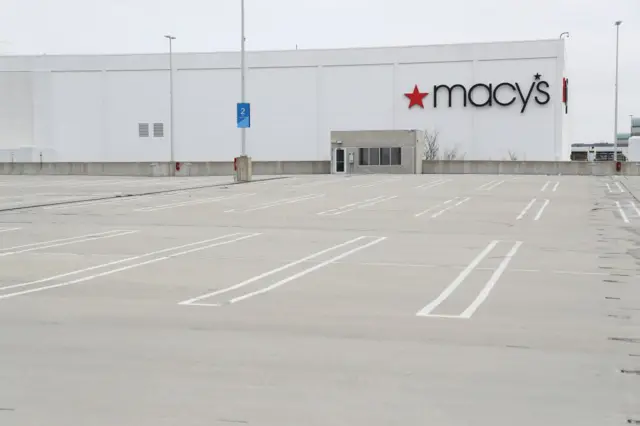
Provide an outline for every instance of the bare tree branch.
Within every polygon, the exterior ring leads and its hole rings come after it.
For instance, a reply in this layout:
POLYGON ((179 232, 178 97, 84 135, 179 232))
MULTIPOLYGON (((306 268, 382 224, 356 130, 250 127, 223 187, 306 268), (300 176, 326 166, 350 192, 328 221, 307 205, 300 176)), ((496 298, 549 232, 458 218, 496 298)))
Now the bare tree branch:
POLYGON ((510 150, 508 151, 509 159, 512 161, 517 161, 518 159, 518 157, 516 153, 510 150))
POLYGON ((438 158, 440 149, 438 139, 439 132, 435 130, 432 133, 425 129, 424 134, 424 153, 423 158, 426 160, 435 160, 438 158))
POLYGON ((459 154, 458 153, 458 149, 457 147, 453 147, 455 148, 445 150, 443 156, 445 160, 449 160, 449 161, 457 159, 459 154))

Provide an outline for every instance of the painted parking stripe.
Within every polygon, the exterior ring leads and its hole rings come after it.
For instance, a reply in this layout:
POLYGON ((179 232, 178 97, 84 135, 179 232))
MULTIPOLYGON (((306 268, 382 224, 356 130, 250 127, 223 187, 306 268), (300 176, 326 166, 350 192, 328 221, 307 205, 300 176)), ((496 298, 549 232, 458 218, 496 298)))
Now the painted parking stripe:
POLYGON ((0 300, 48 290, 77 284, 105 276, 155 263, 162 261, 215 247, 229 244, 258 236, 260 233, 247 234, 235 233, 212 239, 152 252, 137 256, 85 269, 47 278, 37 281, 6 287, 1 290, 18 287, 30 286, 63 277, 113 265, 147 257, 151 257, 163 253, 169 253, 160 257, 156 257, 146 261, 136 263, 77 279, 61 283, 45 286, 36 287, 21 291, 0 295, 0 300), (199 246, 182 251, 175 252, 181 248, 197 245, 199 246), (232 236, 236 237, 231 239, 226 239, 232 236), (212 244, 205 244, 210 241, 212 244))
POLYGON ((323 262, 319 263, 296 274, 290 276, 271 285, 265 286, 258 290, 233 298, 229 299, 227 303, 235 303, 272 290, 311 272, 343 258, 358 251, 383 241, 387 237, 378 237, 360 236, 342 243, 335 245, 266 272, 253 277, 231 286, 195 297, 178 303, 180 305, 207 306, 213 307, 221 305, 214 303, 200 302, 203 300, 212 298, 241 289, 253 283, 258 282, 270 276, 311 260, 323 255, 368 239, 375 239, 369 243, 361 244, 354 248, 323 262))
POLYGON ((455 279, 452 283, 447 286, 438 297, 416 313, 417 316, 426 317, 469 319, 486 300, 501 276, 505 271, 508 265, 524 242, 516 241, 484 286, 477 296, 471 303, 460 315, 450 315, 434 314, 433 311, 449 298, 463 283, 467 277, 477 270, 480 264, 494 249, 501 241, 495 240, 489 243, 467 266, 455 279))
POLYGON ((21 228, 0 228, 0 233, 9 232, 17 231, 23 229, 21 228))
POLYGON ((47 241, 27 244, 23 245, 0 249, 0 257, 4 257, 39 250, 86 242, 91 241, 127 235, 139 232, 138 230, 114 230, 101 233, 89 234, 81 236, 47 241))

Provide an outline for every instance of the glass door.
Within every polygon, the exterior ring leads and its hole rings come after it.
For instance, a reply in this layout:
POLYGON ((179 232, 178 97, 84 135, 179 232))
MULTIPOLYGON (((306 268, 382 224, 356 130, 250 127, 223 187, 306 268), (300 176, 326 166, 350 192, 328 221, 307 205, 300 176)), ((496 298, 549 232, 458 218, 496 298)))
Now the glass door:
POLYGON ((345 171, 345 149, 341 148, 337 148, 335 151, 335 173, 344 173, 345 171))

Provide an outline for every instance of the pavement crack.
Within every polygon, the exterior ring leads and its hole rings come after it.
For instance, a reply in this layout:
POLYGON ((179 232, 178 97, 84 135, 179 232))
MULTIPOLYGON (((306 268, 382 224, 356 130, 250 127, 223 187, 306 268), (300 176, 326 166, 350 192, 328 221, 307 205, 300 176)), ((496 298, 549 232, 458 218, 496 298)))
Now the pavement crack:
POLYGON ((640 338, 636 338, 618 337, 609 337, 608 340, 612 341, 629 343, 633 343, 640 344, 640 338))

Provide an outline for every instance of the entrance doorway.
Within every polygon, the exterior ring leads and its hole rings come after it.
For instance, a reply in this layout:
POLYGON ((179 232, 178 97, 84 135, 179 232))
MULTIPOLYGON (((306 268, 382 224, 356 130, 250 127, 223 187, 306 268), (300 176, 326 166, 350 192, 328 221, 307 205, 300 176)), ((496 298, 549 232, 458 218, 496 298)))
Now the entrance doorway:
POLYGON ((345 149, 343 148, 336 148, 334 158, 335 159, 334 163, 334 172, 337 173, 345 173, 345 149))

